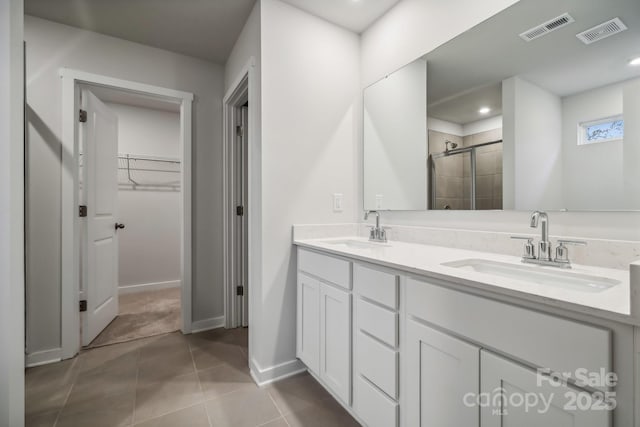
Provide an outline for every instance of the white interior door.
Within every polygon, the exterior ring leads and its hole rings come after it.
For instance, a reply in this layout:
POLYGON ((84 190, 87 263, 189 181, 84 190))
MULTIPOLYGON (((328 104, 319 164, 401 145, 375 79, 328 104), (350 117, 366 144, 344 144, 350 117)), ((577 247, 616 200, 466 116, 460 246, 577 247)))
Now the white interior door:
POLYGON ((87 304, 87 311, 83 317, 82 344, 87 345, 118 315, 118 253, 117 222, 118 215, 117 194, 118 189, 117 178, 118 165, 117 156, 118 138, 117 133, 118 127, 117 116, 111 111, 94 95, 87 89, 82 89, 81 103, 86 113, 86 122, 80 124, 80 135, 83 147, 83 200, 87 207, 84 230, 83 279, 83 287, 87 304))

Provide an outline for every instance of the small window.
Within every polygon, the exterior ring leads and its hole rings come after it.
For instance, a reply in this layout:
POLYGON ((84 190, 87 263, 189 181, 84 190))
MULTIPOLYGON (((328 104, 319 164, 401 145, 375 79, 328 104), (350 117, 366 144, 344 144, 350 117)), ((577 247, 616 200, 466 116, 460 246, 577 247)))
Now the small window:
POLYGON ((622 115, 618 116, 610 117, 598 120, 580 123, 579 126, 579 132, 578 145, 583 145, 596 143, 622 140, 624 136, 624 121, 622 115))

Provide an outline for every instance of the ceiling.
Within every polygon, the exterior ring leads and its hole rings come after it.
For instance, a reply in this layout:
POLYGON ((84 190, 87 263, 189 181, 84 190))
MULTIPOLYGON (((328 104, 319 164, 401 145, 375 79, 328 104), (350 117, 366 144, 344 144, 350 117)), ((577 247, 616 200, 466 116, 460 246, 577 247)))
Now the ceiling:
POLYGON ((300 9, 357 33, 361 33, 401 0, 283 0, 283 1, 300 9))
MULTIPOLYGON (((254 5, 257 0, 25 0, 24 9, 26 14, 95 32, 159 48, 221 64, 225 63, 254 5)), ((400 0, 282 0, 293 6, 357 33, 363 31, 396 4, 400 0)))
POLYGON ((443 99, 433 104, 428 105, 429 116, 457 124, 463 125, 480 120, 498 116, 502 114, 502 83, 491 84, 450 98, 443 99), (490 113, 482 114, 478 111, 483 107, 490 108, 490 113))
POLYGON ((513 76, 519 76, 562 97, 594 88, 640 76, 640 67, 630 67, 627 62, 631 57, 640 56, 640 2, 636 0, 522 0, 509 8, 426 55, 428 66, 428 105, 446 105, 459 96, 464 98, 513 76), (576 34, 616 17, 621 17, 628 30, 586 46, 577 38, 576 34), (575 22, 527 43, 518 36, 522 32, 566 12, 573 16, 575 22))
POLYGON ((26 14, 115 37, 219 63, 225 63, 256 1, 255 0, 25 0, 24 5, 26 14))

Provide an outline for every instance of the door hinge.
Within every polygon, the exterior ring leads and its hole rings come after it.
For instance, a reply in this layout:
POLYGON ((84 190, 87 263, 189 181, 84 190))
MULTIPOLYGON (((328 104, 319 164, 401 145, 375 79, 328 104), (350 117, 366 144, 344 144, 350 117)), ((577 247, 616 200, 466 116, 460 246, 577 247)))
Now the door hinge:
POLYGON ((82 312, 86 312, 87 310, 87 300, 80 300, 79 303, 79 311, 82 312))
POLYGON ((242 137, 243 135, 243 127, 241 125, 237 125, 239 126, 236 126, 236 134, 238 137, 242 137))
POLYGON ((87 122, 87 111, 85 110, 80 109, 79 112, 79 122, 83 123, 87 122))
POLYGON ((236 209, 236 215, 239 216, 243 216, 244 214, 244 207, 242 206, 237 206, 236 209))
POLYGON ((244 294, 244 287, 242 286, 237 286, 236 288, 236 292, 237 296, 243 296, 244 294))
POLYGON ((87 206, 85 205, 80 205, 79 208, 79 217, 87 217, 87 206))

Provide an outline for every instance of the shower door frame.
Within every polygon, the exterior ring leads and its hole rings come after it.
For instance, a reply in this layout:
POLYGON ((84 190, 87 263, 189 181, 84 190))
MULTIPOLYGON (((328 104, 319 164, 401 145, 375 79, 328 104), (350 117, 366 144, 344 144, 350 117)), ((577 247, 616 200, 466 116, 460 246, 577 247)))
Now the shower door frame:
POLYGON ((431 210, 435 210, 434 207, 436 203, 436 184, 435 163, 435 159, 446 157, 459 154, 470 153, 470 173, 471 177, 470 210, 476 210, 476 149, 494 144, 503 143, 502 139, 498 140, 492 141, 458 149, 446 150, 443 152, 429 155, 430 162, 429 169, 429 178, 431 194, 431 210))

